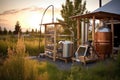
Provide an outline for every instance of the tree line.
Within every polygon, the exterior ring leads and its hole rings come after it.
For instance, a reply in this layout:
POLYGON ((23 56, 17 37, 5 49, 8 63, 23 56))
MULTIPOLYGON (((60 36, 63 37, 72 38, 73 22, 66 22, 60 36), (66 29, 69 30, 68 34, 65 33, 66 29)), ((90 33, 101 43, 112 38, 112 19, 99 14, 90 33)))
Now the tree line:
POLYGON ((0 35, 4 35, 11 34, 17 35, 18 33, 22 34, 23 33, 27 34, 32 33, 38 33, 40 32, 36 29, 34 30, 33 28, 30 32, 27 28, 26 32, 22 32, 21 25, 20 27, 20 22, 18 20, 15 25, 14 31, 8 30, 7 30, 5 26, 2 30, 2 27, 0 25, 0 35))

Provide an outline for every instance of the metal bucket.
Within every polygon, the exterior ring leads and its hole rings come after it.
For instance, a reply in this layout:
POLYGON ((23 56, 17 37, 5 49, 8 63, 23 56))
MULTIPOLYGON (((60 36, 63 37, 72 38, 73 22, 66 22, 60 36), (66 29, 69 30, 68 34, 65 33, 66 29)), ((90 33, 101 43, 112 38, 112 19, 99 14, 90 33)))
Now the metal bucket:
POLYGON ((73 52, 73 42, 69 41, 64 41, 62 42, 63 46, 63 53, 62 57, 67 58, 72 56, 73 52))

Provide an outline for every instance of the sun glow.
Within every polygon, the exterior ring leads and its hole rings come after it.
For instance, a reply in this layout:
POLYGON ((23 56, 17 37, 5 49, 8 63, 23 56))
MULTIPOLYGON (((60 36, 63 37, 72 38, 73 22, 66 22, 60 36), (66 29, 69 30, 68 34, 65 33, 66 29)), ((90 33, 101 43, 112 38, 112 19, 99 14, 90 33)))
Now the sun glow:
MULTIPOLYGON (((24 29, 24 31, 29 30, 30 32, 33 28, 34 29, 40 30, 41 19, 41 15, 42 16, 40 12, 29 12, 22 14, 22 16, 20 16, 18 21, 20 21, 21 25, 24 29)), ((52 15, 47 14, 44 16, 43 23, 47 23, 51 22, 52 17, 50 16, 52 15)), ((44 28, 42 25, 42 29, 41 27, 42 32, 44 32, 44 28)), ((23 29, 22 28, 22 30, 23 30, 23 29)))
POLYGON ((38 29, 39 29, 40 26, 39 26, 41 18, 39 13, 35 12, 30 12, 27 17, 26 20, 28 24, 31 28, 38 29))
MULTIPOLYGON (((3 19, 8 20, 7 23, 10 25, 8 25, 4 22, 5 25, 4 24, 3 26, 7 25, 8 27, 9 26, 11 26, 7 28, 13 30, 14 30, 14 27, 12 26, 15 26, 16 22, 19 21, 22 31, 23 32, 27 31, 25 30, 31 31, 32 29, 36 30, 36 28, 38 32, 40 30, 41 18, 43 17, 42 22, 42 24, 47 23, 51 23, 53 18, 52 15, 51 10, 46 12, 47 13, 43 16, 43 11, 41 10, 36 10, 38 11, 32 10, 24 10, 26 11, 21 11, 17 13, 6 15, 5 15, 1 18, 5 18, 3 19)), ((54 16, 54 22, 58 21, 57 20, 58 17, 60 20, 60 14, 58 12, 57 10, 57 12, 54 16)), ((41 27, 42 32, 44 32, 44 28, 42 25, 42 29, 41 27)))

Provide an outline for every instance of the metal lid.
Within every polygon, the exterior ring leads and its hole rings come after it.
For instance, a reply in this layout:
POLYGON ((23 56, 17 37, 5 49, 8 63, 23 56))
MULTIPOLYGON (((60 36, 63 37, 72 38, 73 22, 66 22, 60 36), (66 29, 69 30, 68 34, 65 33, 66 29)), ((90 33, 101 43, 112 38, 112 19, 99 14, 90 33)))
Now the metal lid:
POLYGON ((100 27, 95 31, 98 32, 110 32, 111 30, 107 27, 100 27))
POLYGON ((73 44, 73 42, 71 41, 60 41, 57 43, 61 44, 59 43, 66 44, 73 44))

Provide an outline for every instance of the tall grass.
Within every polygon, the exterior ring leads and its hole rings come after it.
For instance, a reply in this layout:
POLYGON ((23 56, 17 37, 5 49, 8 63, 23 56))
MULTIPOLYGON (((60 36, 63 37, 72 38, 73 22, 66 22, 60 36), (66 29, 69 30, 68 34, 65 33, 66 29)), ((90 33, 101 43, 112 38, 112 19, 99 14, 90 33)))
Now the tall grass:
POLYGON ((17 41, 16 38, 14 38, 10 36, 0 36, 0 55, 6 56, 7 55, 7 51, 8 47, 9 45, 9 47, 14 46, 17 41))
MULTIPOLYGON (((44 39, 42 39, 40 40, 41 44, 40 50, 39 47, 39 38, 37 37, 26 37, 25 36, 24 41, 26 48, 26 52, 30 53, 28 54, 34 56, 40 54, 38 53, 43 53, 44 51, 44 39)), ((13 45, 15 47, 16 42, 17 44, 17 37, 11 35, 7 35, 5 36, 0 36, 0 55, 6 56, 7 55, 7 51, 8 47, 12 48, 13 45)))
POLYGON ((40 62, 39 70, 40 76, 40 80, 67 80, 67 76, 69 75, 69 71, 62 71, 58 69, 55 65, 48 62, 40 62))
POLYGON ((66 80, 120 80, 120 72, 119 74, 120 68, 120 55, 119 53, 117 60, 115 60, 115 61, 110 59, 110 60, 103 62, 99 62, 95 65, 92 67, 87 68, 85 67, 80 66, 76 65, 78 66, 73 66, 70 71, 70 74, 68 75, 66 80))
POLYGON ((38 72, 38 67, 39 65, 37 61, 31 60, 16 56, 17 57, 12 57, 10 58, 6 61, 5 62, 3 66, 1 68, 1 72, 0 70, 1 76, 0 74, 0 79, 7 80, 38 80, 38 75, 39 77, 38 72))
POLYGON ((39 64, 37 61, 31 60, 27 58, 26 59, 25 47, 23 39, 19 39, 15 48, 10 49, 9 47, 8 51, 8 55, 9 53, 8 57, 4 63, 3 66, 0 66, 0 79, 5 80, 38 80, 39 76, 38 72, 39 64))
POLYGON ((37 38, 26 38, 25 40, 26 50, 29 54, 30 55, 38 55, 39 53, 43 53, 44 51, 44 39, 41 40, 41 45, 39 50, 39 39, 37 38))
MULTIPOLYGON (((59 76, 59 70, 54 65, 50 64, 47 62, 37 62, 39 61, 29 59, 29 57, 26 52, 25 50, 25 46, 24 41, 23 39, 20 39, 16 42, 18 43, 14 46, 16 47, 9 47, 8 50, 8 57, 5 61, 3 65, 0 66, 0 79, 5 80, 56 80, 59 76)), ((62 79, 57 79, 60 80, 62 79)))
POLYGON ((0 40, 0 55, 3 56, 7 55, 7 49, 8 47, 6 41, 0 40))

